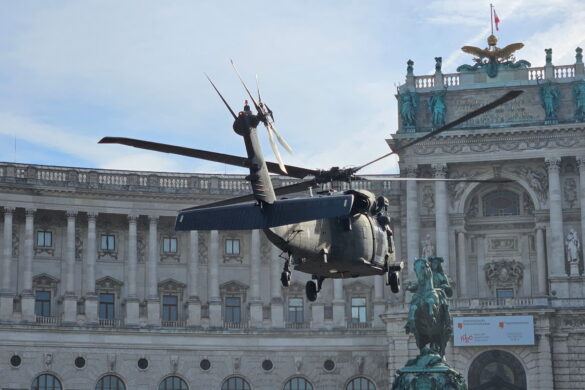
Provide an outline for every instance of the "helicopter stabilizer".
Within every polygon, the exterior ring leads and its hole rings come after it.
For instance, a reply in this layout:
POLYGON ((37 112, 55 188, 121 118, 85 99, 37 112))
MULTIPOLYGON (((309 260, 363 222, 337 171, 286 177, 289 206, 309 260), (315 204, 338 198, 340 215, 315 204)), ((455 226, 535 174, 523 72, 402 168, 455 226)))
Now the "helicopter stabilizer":
POLYGON ((176 231, 205 230, 236 230, 265 229, 278 226, 298 223, 311 220, 337 217, 350 215, 354 199, 352 195, 337 195, 313 198, 286 199, 278 200, 271 204, 259 203, 248 203, 188 210, 181 211, 177 217, 175 227, 176 231))

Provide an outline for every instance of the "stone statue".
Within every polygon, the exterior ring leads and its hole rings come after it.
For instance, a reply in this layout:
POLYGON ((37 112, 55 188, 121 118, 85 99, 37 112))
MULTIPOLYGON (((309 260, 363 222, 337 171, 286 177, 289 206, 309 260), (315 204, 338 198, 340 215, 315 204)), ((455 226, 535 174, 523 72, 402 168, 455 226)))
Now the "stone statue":
POLYGON ((407 323, 405 327, 406 333, 413 333, 420 352, 416 358, 409 360, 404 368, 398 370, 393 385, 392 390, 431 390, 436 389, 463 390, 467 389, 463 376, 451 368, 444 358, 446 345, 452 334, 452 321, 447 300, 452 294, 452 289, 442 268, 441 264, 444 260, 439 257, 431 257, 427 259, 421 257, 414 262, 414 270, 417 282, 406 285, 406 289, 414 294, 412 298, 407 323))
POLYGON ((441 73, 442 61, 442 57, 435 57, 435 61, 436 61, 435 65, 435 69, 436 73, 441 73))
POLYGON ((437 89, 428 101, 428 107, 431 112, 432 116, 432 124, 434 128, 439 128, 445 124, 445 120, 446 106, 445 101, 446 89, 441 91, 437 89))
POLYGON ((545 55, 546 65, 552 65, 552 48, 547 48, 549 49, 545 49, 545 55))
POLYGON ((576 51, 576 63, 582 63, 583 61, 582 48, 578 47, 574 50, 576 51))
POLYGON ((585 121, 585 81, 582 80, 573 86, 573 91, 575 103, 575 120, 581 122, 585 121))
POLYGON ((545 124, 556 123, 557 115, 557 110, 559 106, 560 100, 560 91, 558 86, 552 84, 552 83, 549 79, 548 81, 540 85, 540 89, 541 103, 545 111, 545 124))
POLYGON ((434 255, 434 247, 431 239, 430 234, 426 234, 425 239, 421 242, 422 246, 422 257, 426 258, 434 255))
POLYGON ((410 58, 407 62, 407 75, 413 76, 413 65, 414 63, 410 58))
POLYGON ((577 200, 578 196, 577 191, 577 187, 575 179, 571 178, 567 178, 564 183, 564 199, 567 204, 570 208, 573 208, 577 200))
POLYGON ((434 189, 430 186, 423 187, 422 201, 422 205, 427 209, 427 213, 431 213, 434 209, 435 204, 434 201, 434 189))
POLYGON ((402 125, 405 127, 414 127, 416 119, 416 110, 418 106, 418 96, 416 93, 408 91, 401 93, 399 90, 398 94, 399 98, 399 109, 402 121, 402 125))
POLYGON ((580 240, 579 242, 578 236, 575 230, 571 228, 568 233, 565 241, 567 260, 572 263, 577 263, 579 260, 580 240))

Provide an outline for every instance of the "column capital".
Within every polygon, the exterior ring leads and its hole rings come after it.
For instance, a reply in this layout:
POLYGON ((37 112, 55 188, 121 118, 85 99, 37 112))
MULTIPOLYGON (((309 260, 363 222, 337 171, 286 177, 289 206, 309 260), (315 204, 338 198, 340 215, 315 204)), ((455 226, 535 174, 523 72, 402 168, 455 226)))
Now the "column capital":
POLYGON ((35 212, 38 210, 35 208, 26 208, 25 211, 25 215, 28 217, 33 217, 35 212))
POLYGON ((160 217, 157 215, 149 215, 148 218, 150 224, 157 224, 159 220, 160 217))
POLYGON ((580 155, 582 156, 577 156, 576 159, 577 164, 580 171, 585 170, 585 155, 580 155))
POLYGON ((73 210, 66 210, 65 214, 68 219, 73 218, 71 219, 75 219, 78 213, 77 211, 73 210))
POLYGON ((448 168, 446 163, 440 163, 436 164, 432 164, 433 176, 436 178, 446 178, 448 172, 448 168))
POLYGON ((559 172, 561 163, 561 158, 559 157, 553 156, 555 157, 549 157, 545 158, 545 165, 547 168, 549 172, 559 172))
POLYGON ((88 221, 91 220, 95 221, 99 213, 97 212, 92 211, 88 211, 87 213, 88 221))
POLYGON ((128 222, 132 224, 132 223, 136 224, 137 220, 139 216, 140 215, 134 214, 128 214, 127 216, 128 222))
POLYGON ((418 165, 406 165, 401 168, 401 172, 405 174, 406 177, 416 177, 418 172, 418 165))
POLYGON ((4 206, 3 208, 4 214, 13 214, 15 212, 16 208, 17 207, 8 206, 4 206))

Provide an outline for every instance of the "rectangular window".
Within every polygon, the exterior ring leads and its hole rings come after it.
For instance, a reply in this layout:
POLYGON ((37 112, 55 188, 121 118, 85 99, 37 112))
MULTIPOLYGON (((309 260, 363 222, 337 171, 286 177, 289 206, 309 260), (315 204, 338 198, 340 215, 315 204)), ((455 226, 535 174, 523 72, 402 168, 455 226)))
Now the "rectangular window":
POLYGON ((225 297, 225 316, 224 320, 227 322, 240 323, 241 321, 241 299, 238 297, 225 297))
POLYGON ((303 298, 288 298, 288 321, 291 323, 304 323, 304 315, 303 298))
POLYGON ((115 249, 115 235, 101 235, 101 250, 108 251, 114 251, 115 249))
POLYGON ((163 239, 163 252, 166 253, 177 253, 177 238, 166 237, 164 238, 163 239))
POLYGON ((366 323, 366 298, 351 298, 351 322, 356 323, 366 323))
POLYGON ((498 299, 513 298, 514 298, 514 290, 512 289, 497 289, 496 291, 496 295, 498 299))
POLYGON ((37 247, 52 247, 52 232, 48 231, 37 231, 37 247))
POLYGON ((35 291, 35 315, 40 316, 47 316, 47 317, 51 315, 51 291, 35 291))
POLYGON ((100 293, 99 296, 99 319, 106 319, 111 320, 115 319, 115 295, 112 293, 100 293))
POLYGON ((163 298, 163 316, 162 321, 178 321, 178 300, 177 296, 165 295, 163 298))
POLYGON ((225 244, 225 254, 230 255, 239 255, 240 253, 240 240, 238 239, 226 239, 225 244))

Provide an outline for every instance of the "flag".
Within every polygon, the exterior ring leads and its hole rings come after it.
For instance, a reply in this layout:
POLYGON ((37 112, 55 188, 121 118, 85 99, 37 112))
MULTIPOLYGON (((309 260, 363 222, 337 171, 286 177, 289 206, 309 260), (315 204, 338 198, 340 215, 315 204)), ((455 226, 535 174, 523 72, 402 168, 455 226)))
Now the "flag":
POLYGON ((494 16, 494 20, 496 28, 496 31, 499 31, 499 29, 498 25, 500 21, 500 20, 496 13, 495 8, 493 11, 494 16))

